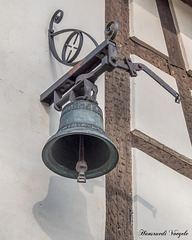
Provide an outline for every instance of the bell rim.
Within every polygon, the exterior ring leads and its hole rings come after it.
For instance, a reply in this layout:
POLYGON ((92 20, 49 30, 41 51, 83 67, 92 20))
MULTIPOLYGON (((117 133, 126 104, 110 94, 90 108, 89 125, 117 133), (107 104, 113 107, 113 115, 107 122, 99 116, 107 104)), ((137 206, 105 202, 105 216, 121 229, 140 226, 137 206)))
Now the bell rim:
POLYGON ((85 174, 86 178, 89 179, 96 178, 106 174, 112 170, 117 165, 119 157, 118 151, 113 141, 106 136, 105 133, 101 133, 95 130, 87 130, 87 128, 85 133, 85 129, 81 128, 82 129, 73 129, 74 132, 72 134, 71 129, 69 129, 65 130, 65 133, 59 131, 50 138, 45 145, 42 151, 42 158, 44 163, 50 170, 59 175, 65 177, 73 179, 77 178, 78 174, 74 169, 74 171, 67 169, 69 170, 64 170, 65 167, 64 167, 52 158, 53 159, 50 159, 49 152, 50 151, 49 147, 50 143, 52 146, 56 141, 65 136, 76 135, 86 135, 95 137, 100 139, 103 140, 110 150, 111 150, 109 158, 105 164, 99 167, 92 170, 88 170, 85 174), (63 171, 61 170, 63 167, 63 171))

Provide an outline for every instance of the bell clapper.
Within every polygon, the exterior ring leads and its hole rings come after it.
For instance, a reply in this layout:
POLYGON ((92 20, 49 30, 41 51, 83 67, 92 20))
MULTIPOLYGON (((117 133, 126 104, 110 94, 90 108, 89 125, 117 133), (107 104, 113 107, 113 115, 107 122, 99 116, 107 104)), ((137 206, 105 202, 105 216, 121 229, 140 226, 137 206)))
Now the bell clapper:
POLYGON ((79 140, 79 159, 76 165, 76 171, 79 172, 78 179, 77 177, 77 182, 82 183, 86 183, 86 180, 85 173, 87 170, 88 169, 86 161, 84 159, 84 136, 82 135, 80 135, 79 140))

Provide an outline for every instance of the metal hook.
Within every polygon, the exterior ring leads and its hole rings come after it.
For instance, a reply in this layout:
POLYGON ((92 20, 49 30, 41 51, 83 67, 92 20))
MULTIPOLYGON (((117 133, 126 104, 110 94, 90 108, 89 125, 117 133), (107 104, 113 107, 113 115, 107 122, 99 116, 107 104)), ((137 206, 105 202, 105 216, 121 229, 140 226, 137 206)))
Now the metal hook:
POLYGON ((115 39, 116 33, 117 35, 118 27, 118 23, 115 21, 110 21, 107 25, 104 33, 105 33, 106 36, 111 36, 108 38, 112 40, 115 39), (114 25, 114 28, 111 26, 114 25))

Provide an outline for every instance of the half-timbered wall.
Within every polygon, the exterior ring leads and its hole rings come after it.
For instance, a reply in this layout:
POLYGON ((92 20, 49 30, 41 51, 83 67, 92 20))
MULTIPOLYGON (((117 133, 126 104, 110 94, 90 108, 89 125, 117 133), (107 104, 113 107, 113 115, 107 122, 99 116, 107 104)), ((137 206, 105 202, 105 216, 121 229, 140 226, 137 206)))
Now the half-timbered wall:
POLYGON ((130 56, 133 62, 138 62, 146 65, 180 94, 181 98, 181 104, 176 104, 173 97, 144 72, 139 72, 137 77, 133 78, 120 70, 106 75, 106 128, 107 132, 117 145, 120 153, 120 160, 118 166, 106 178, 107 205, 106 226, 106 240, 159 239, 171 240, 177 238, 190 240, 192 236, 191 216, 192 212, 191 194, 192 184, 192 150, 191 146, 192 134, 192 123, 191 66, 192 37, 191 33, 192 15, 191 1, 184 1, 188 3, 178 0, 150 0, 110 1, 106 0, 106 21, 113 19, 120 23, 117 41, 119 45, 119 58, 130 56))
MULTIPOLYGON (((90 34, 100 44, 104 39, 104 29, 105 25, 104 12, 105 4, 103 0, 78 0, 62 1, 30 0, 6 1, 0 0, 0 24, 1 28, 0 51, 0 172, 0 240, 7 240, 93 240, 104 239, 105 229, 105 181, 104 177, 91 180, 84 184, 79 184, 74 180, 62 177, 53 173, 44 165, 41 155, 42 149, 46 142, 58 129, 60 114, 51 107, 42 104, 39 100, 42 93, 70 69, 59 63, 49 51, 48 34, 49 23, 56 10, 60 9, 64 11, 64 18, 60 24, 53 26, 55 30, 70 28, 80 29, 90 34)), ((104 75, 98 80, 99 90, 98 104, 103 108, 104 104, 104 75)), ((82 46, 84 51, 80 57, 84 57, 95 47, 88 42, 82 46)), ((56 43, 60 44, 61 50, 67 35, 57 37, 56 43)))

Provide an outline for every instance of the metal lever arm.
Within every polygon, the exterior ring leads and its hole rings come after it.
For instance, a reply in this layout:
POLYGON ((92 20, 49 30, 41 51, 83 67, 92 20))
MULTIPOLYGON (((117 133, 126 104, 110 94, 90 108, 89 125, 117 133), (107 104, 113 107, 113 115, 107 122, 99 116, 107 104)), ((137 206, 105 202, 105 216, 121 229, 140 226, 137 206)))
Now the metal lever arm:
POLYGON ((176 103, 180 103, 180 98, 179 94, 164 81, 157 75, 147 67, 143 64, 140 64, 139 62, 138 67, 141 69, 139 70, 143 70, 145 72, 151 77, 159 84, 165 89, 172 95, 175 97, 175 101, 176 103))
POLYGON ((135 77, 137 76, 137 72, 142 70, 146 73, 151 77, 159 84, 165 89, 172 95, 175 97, 175 101, 176 103, 180 103, 180 95, 171 87, 157 75, 146 66, 144 64, 138 63, 132 63, 131 59, 130 58, 126 58, 124 59, 125 63, 124 64, 118 61, 117 62, 117 67, 125 70, 129 72, 131 77, 135 77))

